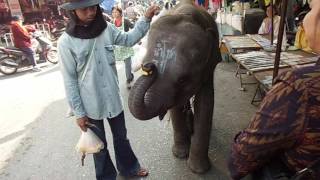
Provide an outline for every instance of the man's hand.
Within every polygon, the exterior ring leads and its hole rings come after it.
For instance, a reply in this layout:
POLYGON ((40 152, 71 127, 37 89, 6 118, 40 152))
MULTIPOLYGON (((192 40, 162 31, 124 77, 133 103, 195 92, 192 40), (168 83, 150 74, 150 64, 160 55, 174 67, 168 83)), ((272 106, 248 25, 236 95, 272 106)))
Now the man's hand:
POLYGON ((159 14, 160 10, 159 6, 152 5, 154 6, 150 6, 147 10, 145 14, 145 17, 151 20, 153 16, 159 14))
POLYGON ((77 119, 77 123, 79 127, 80 127, 82 131, 86 132, 87 130, 87 128, 90 123, 87 116, 83 116, 85 117, 79 118, 77 119))

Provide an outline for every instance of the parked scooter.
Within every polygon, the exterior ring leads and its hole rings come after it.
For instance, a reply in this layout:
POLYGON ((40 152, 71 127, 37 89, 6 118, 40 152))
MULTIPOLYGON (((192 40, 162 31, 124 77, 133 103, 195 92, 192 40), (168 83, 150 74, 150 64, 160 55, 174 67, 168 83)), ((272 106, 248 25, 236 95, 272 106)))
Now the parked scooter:
MULTIPOLYGON (((10 75, 16 73, 19 68, 26 67, 31 65, 28 60, 24 54, 20 49, 13 47, 0 47, 0 72, 6 75, 10 75)), ((35 32, 31 35, 33 36, 32 42, 32 46, 36 53, 36 58, 37 64, 42 63, 48 61, 54 64, 58 64, 57 52, 57 48, 56 48, 52 46, 52 42, 45 38, 39 32, 35 32)))
POLYGON ((51 32, 51 40, 55 41, 58 40, 59 37, 64 33, 66 28, 59 28, 61 29, 57 28, 54 28, 51 32))

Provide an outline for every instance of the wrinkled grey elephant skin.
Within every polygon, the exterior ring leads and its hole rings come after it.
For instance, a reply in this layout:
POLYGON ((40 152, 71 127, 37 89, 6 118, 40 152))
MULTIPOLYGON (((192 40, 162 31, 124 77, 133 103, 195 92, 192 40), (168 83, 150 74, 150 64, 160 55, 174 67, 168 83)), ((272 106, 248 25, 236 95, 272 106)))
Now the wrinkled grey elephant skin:
POLYGON ((188 158, 187 163, 189 168, 196 173, 204 173, 210 169, 210 163, 208 155, 209 144, 212 122, 214 101, 213 78, 214 70, 217 64, 221 59, 219 48, 218 30, 213 18, 204 10, 197 7, 190 3, 181 3, 167 15, 160 18, 153 24, 149 32, 147 52, 143 60, 143 69, 147 74, 140 77, 136 82, 132 88, 129 97, 129 108, 134 117, 141 120, 148 120, 159 115, 162 119, 169 109, 172 121, 174 133, 174 144, 172 150, 174 155, 179 158, 188 158), (193 111, 191 110, 190 99, 193 99, 192 103, 193 111))

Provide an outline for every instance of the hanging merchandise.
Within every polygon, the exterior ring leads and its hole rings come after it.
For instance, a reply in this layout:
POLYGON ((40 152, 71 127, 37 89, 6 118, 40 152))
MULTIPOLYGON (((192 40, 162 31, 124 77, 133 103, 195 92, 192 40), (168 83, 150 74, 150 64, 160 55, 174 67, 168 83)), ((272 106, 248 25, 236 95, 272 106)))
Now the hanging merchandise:
POLYGON ((82 159, 81 157, 82 166, 84 166, 84 160, 86 156, 86 154, 91 154, 100 152, 104 147, 104 144, 100 139, 91 129, 87 128, 87 132, 82 132, 81 136, 76 146, 76 148, 77 152, 82 153, 82 159))
POLYGON ((209 5, 209 0, 195 0, 195 4, 199 6, 201 6, 207 9, 208 9, 209 5))

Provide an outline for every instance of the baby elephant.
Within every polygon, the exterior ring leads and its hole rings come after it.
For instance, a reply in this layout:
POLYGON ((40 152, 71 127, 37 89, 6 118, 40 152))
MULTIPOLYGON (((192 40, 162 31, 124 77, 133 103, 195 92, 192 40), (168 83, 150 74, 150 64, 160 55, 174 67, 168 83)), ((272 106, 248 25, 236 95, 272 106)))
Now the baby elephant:
POLYGON ((191 170, 196 173, 203 173, 209 170, 210 164, 208 153, 209 144, 212 122, 214 102, 213 76, 216 65, 221 61, 221 57, 219 49, 219 37, 217 27, 214 20, 204 9, 197 7, 190 1, 180 1, 180 3, 173 9, 153 23, 149 33, 148 40, 147 52, 143 60, 143 69, 145 74, 138 79, 131 90, 129 97, 129 108, 134 117, 141 120, 148 120, 158 116, 162 119, 169 109, 174 131, 174 144, 172 150, 174 155, 179 158, 188 158, 188 165, 191 170), (194 99, 190 106, 190 98, 194 99))

